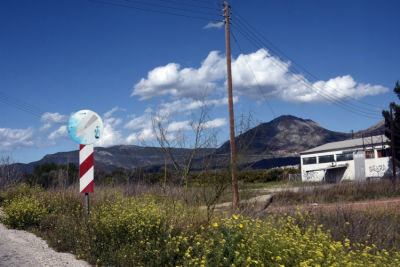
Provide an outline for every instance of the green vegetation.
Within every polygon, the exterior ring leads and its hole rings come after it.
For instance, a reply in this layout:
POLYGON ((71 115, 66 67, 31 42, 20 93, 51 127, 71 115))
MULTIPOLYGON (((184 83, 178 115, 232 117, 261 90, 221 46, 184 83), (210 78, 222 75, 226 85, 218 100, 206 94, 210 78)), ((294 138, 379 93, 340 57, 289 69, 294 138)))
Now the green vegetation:
MULTIPOLYGON (((44 190, 39 187, 20 185, 1 192, 2 205, 7 214, 2 222, 10 227, 30 230, 46 239, 50 246, 60 251, 71 251, 79 257, 94 265, 103 266, 399 266, 400 256, 398 249, 399 241, 376 245, 369 242, 368 231, 358 240, 350 240, 346 228, 356 227, 355 222, 363 218, 361 213, 340 220, 340 235, 333 236, 324 226, 320 225, 315 215, 298 209, 290 215, 282 214, 266 214, 261 218, 239 215, 246 211, 238 210, 234 214, 224 213, 214 214, 209 221, 206 211, 197 205, 194 199, 189 202, 184 202, 180 192, 166 196, 152 187, 136 187, 133 195, 128 195, 122 189, 106 187, 96 189, 96 193, 91 195, 91 213, 89 222, 85 220, 82 195, 77 193, 77 188, 68 188, 64 190, 44 190)), ((399 224, 398 215, 396 221, 390 222, 399 224)), ((373 215, 379 219, 380 214, 377 213, 373 215)))
MULTIPOLYGON (((394 134, 395 152, 395 157, 399 162, 400 158, 400 105, 398 105, 394 102, 391 102, 390 105, 392 107, 393 111, 394 118, 393 119, 394 134)), ((390 140, 392 139, 391 134, 390 112, 386 110, 382 110, 382 114, 385 120, 385 128, 386 126, 385 136, 390 140)), ((399 80, 398 80, 395 85, 394 92, 398 97, 400 100, 400 84, 399 80)))

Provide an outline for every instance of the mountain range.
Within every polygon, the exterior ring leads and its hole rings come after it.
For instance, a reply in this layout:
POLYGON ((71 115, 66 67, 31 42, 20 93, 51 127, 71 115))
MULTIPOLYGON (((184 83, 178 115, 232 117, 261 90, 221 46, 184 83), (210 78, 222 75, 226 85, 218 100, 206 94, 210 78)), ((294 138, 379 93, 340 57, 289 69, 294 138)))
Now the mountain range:
MULTIPOLYGON (((283 115, 267 123, 263 123, 240 134, 235 139, 239 165, 252 165, 252 169, 264 169, 281 166, 299 164, 300 160, 298 153, 326 143, 346 140, 351 138, 351 134, 331 131, 324 128, 317 123, 311 120, 298 118, 290 115, 283 115)), ((134 145, 118 145, 106 148, 100 147, 94 147, 94 155, 95 165, 103 167, 109 171, 120 166, 126 169, 131 169, 141 167, 147 169, 165 165, 162 152, 160 148, 136 146, 134 145)), ((194 167, 199 166, 206 159, 208 164, 214 165, 220 167, 225 167, 229 164, 230 158, 230 141, 227 141, 220 147, 216 149, 210 148, 199 150, 194 159, 194 167)), ((79 152, 77 150, 68 152, 60 152, 44 156, 41 160, 25 164, 18 163, 19 167, 26 169, 27 173, 31 173, 35 165, 47 163, 65 164, 72 163, 79 165, 79 152)), ((182 164, 184 159, 192 153, 193 149, 171 148, 170 152, 178 164, 182 164)), ((366 130, 355 132, 354 137, 359 138, 364 134, 368 132, 385 130, 383 120, 366 130)))

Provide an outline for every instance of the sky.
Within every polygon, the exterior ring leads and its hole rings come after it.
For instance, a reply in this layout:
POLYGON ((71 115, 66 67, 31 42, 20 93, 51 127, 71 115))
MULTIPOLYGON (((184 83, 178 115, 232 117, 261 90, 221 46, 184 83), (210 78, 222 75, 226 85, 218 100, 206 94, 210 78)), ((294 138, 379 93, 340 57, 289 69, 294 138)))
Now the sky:
MULTIPOLYGON (((168 1, 154 0, 137 1, 105 0, 100 2, 85 0, 24 0, 6 1, 2 0, 0 7, 0 156, 11 156, 16 162, 27 163, 39 160, 47 154, 76 150, 79 146, 68 136, 67 123, 71 115, 80 110, 92 110, 102 118, 104 126, 102 136, 94 145, 105 147, 124 144, 141 145, 143 141, 153 145, 152 120, 158 113, 171 119, 162 121, 168 127, 170 138, 176 137, 179 132, 187 134, 190 142, 192 115, 199 115, 201 103, 206 103, 210 110, 209 117, 203 122, 206 129, 219 131, 215 144, 220 144, 229 139, 229 124, 227 98, 225 28, 222 22, 222 6, 209 1, 181 0, 168 1), (148 11, 143 9, 185 15, 181 16, 148 11)), ((279 1, 233 0, 229 2, 232 14, 232 73, 235 116, 251 114, 256 122, 268 122, 281 115, 289 115, 312 120, 329 130, 348 133, 367 128, 382 120, 381 109, 388 109, 389 103, 399 101, 393 92, 395 82, 399 79, 400 33, 399 1, 338 0, 332 1, 305 1, 285 0, 279 1)))

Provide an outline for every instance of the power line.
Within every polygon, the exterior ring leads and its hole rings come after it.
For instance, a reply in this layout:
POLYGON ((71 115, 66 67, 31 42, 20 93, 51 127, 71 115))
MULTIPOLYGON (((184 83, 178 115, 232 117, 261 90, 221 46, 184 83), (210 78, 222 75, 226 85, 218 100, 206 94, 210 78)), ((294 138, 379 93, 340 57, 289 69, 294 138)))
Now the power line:
POLYGON ((215 8, 205 7, 203 6, 190 4, 182 3, 174 1, 164 0, 159 0, 161 1, 173 3, 183 5, 196 7, 200 7, 201 8, 214 10, 221 11, 220 9, 215 8))
MULTIPOLYGON (((280 50, 269 41, 262 35, 252 26, 239 14, 232 8, 233 14, 234 16, 238 16, 239 17, 260 36, 273 47, 278 51, 292 62, 303 70, 311 76, 317 80, 322 81, 322 79, 320 79, 308 71, 280 50)), ((335 89, 330 87, 328 85, 326 86, 336 91, 345 96, 363 104, 368 105, 374 107, 379 107, 359 100, 343 93, 338 90, 335 89)), ((239 23, 240 23, 245 27, 240 21, 239 19, 239 23)))
MULTIPOLYGON (((318 87, 327 94, 332 95, 332 98, 335 98, 339 100, 337 101, 345 102, 352 106, 356 107, 355 109, 359 110, 360 112, 364 112, 372 115, 376 115, 378 114, 368 113, 371 112, 379 113, 379 111, 364 108, 351 103, 350 102, 343 99, 334 95, 327 91, 323 88, 319 86, 316 87, 318 87)), ((294 72, 297 72, 297 74, 302 75, 301 72, 296 69, 288 63, 287 63, 282 60, 282 64, 283 64, 290 70, 294 72)), ((261 45, 256 41, 253 37, 248 34, 249 31, 247 31, 242 28, 238 25, 234 25, 239 28, 244 32, 255 42, 261 47, 264 47, 261 45)), ((337 90, 330 87, 324 82, 325 86, 329 88, 336 91, 341 92, 337 90)), ((264 45, 265 45, 256 35, 255 38, 259 41, 264 45)), ((273 50, 267 46, 266 46, 272 53, 273 51, 273 50)), ((278 57, 279 57, 276 53, 274 54, 278 57)), ((305 78, 304 79, 308 81, 308 80, 309 79, 305 78)), ((346 96, 350 98, 352 97, 346 96)), ((252 34, 251 31, 250 34, 252 34)))
POLYGON ((116 6, 127 8, 152 12, 178 16, 192 18, 205 20, 212 21, 216 21, 221 22, 221 20, 211 19, 202 17, 192 16, 174 13, 160 11, 149 9, 142 8, 131 6, 113 3, 96 0, 88 0, 94 2, 99 3, 116 6))
POLYGON ((195 0, 193 1, 208 3, 208 4, 223 5, 223 4, 212 2, 201 0, 195 0))
POLYGON ((197 11, 186 9, 178 8, 164 5, 160 5, 156 4, 148 3, 143 2, 134 0, 127 0, 125 1, 132 2, 147 5, 160 7, 173 9, 177 10, 193 12, 198 13, 205 14, 209 15, 222 16, 221 14, 216 14, 205 12, 197 11))
MULTIPOLYGON (((359 112, 362 112, 371 115, 375 116, 378 114, 374 114, 369 112, 363 111, 364 110, 371 111, 371 110, 360 107, 353 104, 330 93, 323 88, 318 85, 313 84, 315 85, 312 86, 321 89, 320 93, 316 92, 320 95, 323 93, 326 96, 343 105, 355 110, 359 112)), ((291 67, 288 63, 279 61, 279 60, 276 61, 273 57, 269 57, 284 70, 286 71, 285 69, 280 66, 281 64, 285 66, 289 70, 297 70, 291 67)), ((245 32, 246 34, 249 38, 248 39, 243 32, 244 30, 240 27, 236 26, 238 25, 232 25, 237 28, 236 29, 250 41, 249 39, 250 37, 254 42, 258 42, 255 40, 245 32), (241 32, 239 29, 239 28, 242 30, 241 32)), ((298 75, 304 77, 300 80, 304 83, 304 82, 308 83, 309 81, 300 73, 299 73, 295 75, 298 75)), ((258 48, 263 47, 259 45, 261 44, 256 45, 252 42, 250 42, 258 48)), ((290 75, 290 71, 287 71, 290 75)), ((376 112, 378 111, 373 111, 376 112)))
POLYGON ((62 121, 64 120, 57 120, 55 115, 49 115, 51 114, 46 115, 46 113, 51 113, 42 109, 10 96, 2 92, 0 92, 0 101, 16 108, 20 110, 31 114, 38 117, 43 118, 43 117, 50 122, 54 123, 55 124, 62 124, 68 122, 68 120, 62 121))
POLYGON ((235 41, 235 42, 239 48, 252 74, 257 83, 259 88, 263 95, 272 113, 275 119, 276 117, 276 116, 269 102, 260 85, 256 77, 247 60, 239 44, 232 31, 231 30, 231 34, 235 41))
MULTIPOLYGON (((280 65, 283 63, 278 62, 273 58, 275 57, 269 57, 270 59, 274 61, 275 64, 286 72, 290 75, 295 79, 300 82, 308 88, 325 99, 326 100, 348 111, 358 115, 370 118, 376 119, 380 119, 382 118, 373 117, 358 113, 362 111, 356 110, 359 112, 355 112, 354 110, 347 109, 352 107, 347 108, 342 106, 342 105, 347 106, 344 104, 339 102, 331 99, 332 97, 323 94, 317 90, 312 89, 314 87, 309 85, 307 80, 305 81, 297 77, 299 76, 294 74, 288 71, 283 67, 280 65)), ((255 46, 258 48, 260 48, 252 42, 249 38, 234 25, 231 25, 235 27, 238 32, 242 34, 245 38, 255 46)), ((262 51, 268 56, 270 55, 266 54, 264 50, 262 51)), ((376 114, 371 114, 374 115, 376 114)))

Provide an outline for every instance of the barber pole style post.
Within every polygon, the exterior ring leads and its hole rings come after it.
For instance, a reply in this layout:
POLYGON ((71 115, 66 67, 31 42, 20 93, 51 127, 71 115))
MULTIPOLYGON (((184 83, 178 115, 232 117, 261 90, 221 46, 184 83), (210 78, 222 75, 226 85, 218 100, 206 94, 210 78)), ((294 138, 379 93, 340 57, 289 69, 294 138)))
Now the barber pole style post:
POLYGON ((88 110, 82 110, 73 114, 70 118, 68 124, 68 131, 71 138, 76 142, 80 144, 79 149, 79 162, 80 184, 80 193, 85 193, 85 206, 86 220, 89 220, 89 193, 94 193, 94 153, 93 144, 100 139, 103 131, 103 123, 100 116, 95 112, 88 110))
POLYGON ((88 220, 89 214, 89 193, 94 193, 94 161, 93 148, 93 144, 89 145, 79 145, 80 149, 79 154, 79 158, 80 164, 79 168, 80 176, 80 193, 85 193, 85 205, 86 217, 88 220))

